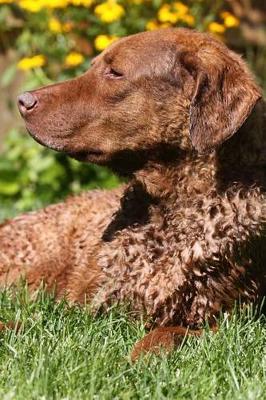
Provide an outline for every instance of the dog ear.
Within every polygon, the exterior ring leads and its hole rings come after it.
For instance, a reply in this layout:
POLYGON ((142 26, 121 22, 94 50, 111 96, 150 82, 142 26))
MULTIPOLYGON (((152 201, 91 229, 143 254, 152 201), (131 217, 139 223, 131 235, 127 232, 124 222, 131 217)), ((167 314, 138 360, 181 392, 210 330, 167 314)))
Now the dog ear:
POLYGON ((210 151, 228 139, 240 128, 251 112, 256 103, 261 96, 261 92, 255 83, 253 78, 241 58, 222 46, 216 48, 199 52, 197 57, 193 59, 195 86, 190 111, 190 135, 193 147, 200 153, 204 153, 210 151))

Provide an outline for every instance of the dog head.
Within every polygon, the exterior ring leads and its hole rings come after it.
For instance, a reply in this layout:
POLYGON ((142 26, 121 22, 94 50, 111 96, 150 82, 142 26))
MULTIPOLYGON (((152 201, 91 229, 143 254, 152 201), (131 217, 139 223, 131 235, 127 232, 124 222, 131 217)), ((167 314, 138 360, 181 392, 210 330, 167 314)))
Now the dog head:
POLYGON ((150 158, 163 154, 157 149, 171 148, 177 151, 197 151, 201 153, 211 151, 228 139, 240 128, 261 96, 260 92, 241 58, 232 52, 224 45, 208 35, 184 29, 171 29, 137 34, 119 40, 94 59, 91 68, 83 75, 78 78, 19 95, 18 105, 29 132, 40 143, 55 150, 65 152, 80 160, 109 165, 115 164, 119 160, 125 160, 124 165, 132 164, 136 167, 150 158))

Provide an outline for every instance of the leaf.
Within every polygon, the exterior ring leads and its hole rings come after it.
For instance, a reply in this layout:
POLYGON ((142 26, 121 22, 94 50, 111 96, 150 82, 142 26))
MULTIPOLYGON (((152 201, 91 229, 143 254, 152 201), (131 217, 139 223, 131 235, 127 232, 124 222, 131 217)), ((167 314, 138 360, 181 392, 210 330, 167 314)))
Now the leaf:
POLYGON ((20 188, 19 184, 16 182, 0 182, 0 194, 7 196, 13 196, 19 192, 20 188))

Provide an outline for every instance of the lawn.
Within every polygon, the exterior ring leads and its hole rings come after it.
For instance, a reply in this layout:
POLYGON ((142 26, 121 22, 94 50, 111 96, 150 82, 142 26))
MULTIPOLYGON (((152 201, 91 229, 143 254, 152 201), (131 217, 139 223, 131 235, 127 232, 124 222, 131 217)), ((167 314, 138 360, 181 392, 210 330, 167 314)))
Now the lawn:
POLYGON ((249 307, 240 313, 237 309, 230 319, 225 315, 221 316, 219 333, 213 334, 207 330, 201 338, 189 337, 180 348, 169 355, 147 356, 132 365, 129 359, 130 351, 134 343, 144 335, 143 323, 135 321, 130 315, 121 309, 115 308, 105 315, 93 317, 87 308, 70 307, 64 302, 56 303, 52 297, 40 292, 35 301, 30 300, 26 289, 22 289, 15 293, 5 292, 0 293, 1 321, 15 320, 23 322, 21 332, 8 331, 0 333, 0 400, 21 399, 173 399, 251 399, 266 399, 266 321, 264 315, 256 316, 249 307))

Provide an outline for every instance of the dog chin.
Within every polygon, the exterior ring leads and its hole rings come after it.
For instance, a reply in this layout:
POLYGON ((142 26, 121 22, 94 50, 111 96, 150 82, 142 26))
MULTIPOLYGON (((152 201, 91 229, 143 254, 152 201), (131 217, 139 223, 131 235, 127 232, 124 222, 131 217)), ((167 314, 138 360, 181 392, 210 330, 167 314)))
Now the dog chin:
POLYGON ((55 141, 51 138, 47 137, 46 136, 44 140, 42 137, 43 135, 40 134, 34 130, 26 126, 28 132, 33 139, 38 143, 43 146, 56 151, 61 152, 65 152, 65 147, 64 145, 55 143, 55 141))
POLYGON ((82 162, 93 163, 103 165, 108 162, 108 156, 104 153, 102 151, 96 150, 73 151, 69 151, 66 146, 62 145, 63 144, 56 143, 50 138, 45 138, 45 140, 39 137, 39 135, 35 132, 27 127, 28 132, 33 138, 36 142, 50 149, 58 152, 62 152, 75 159, 82 162))

